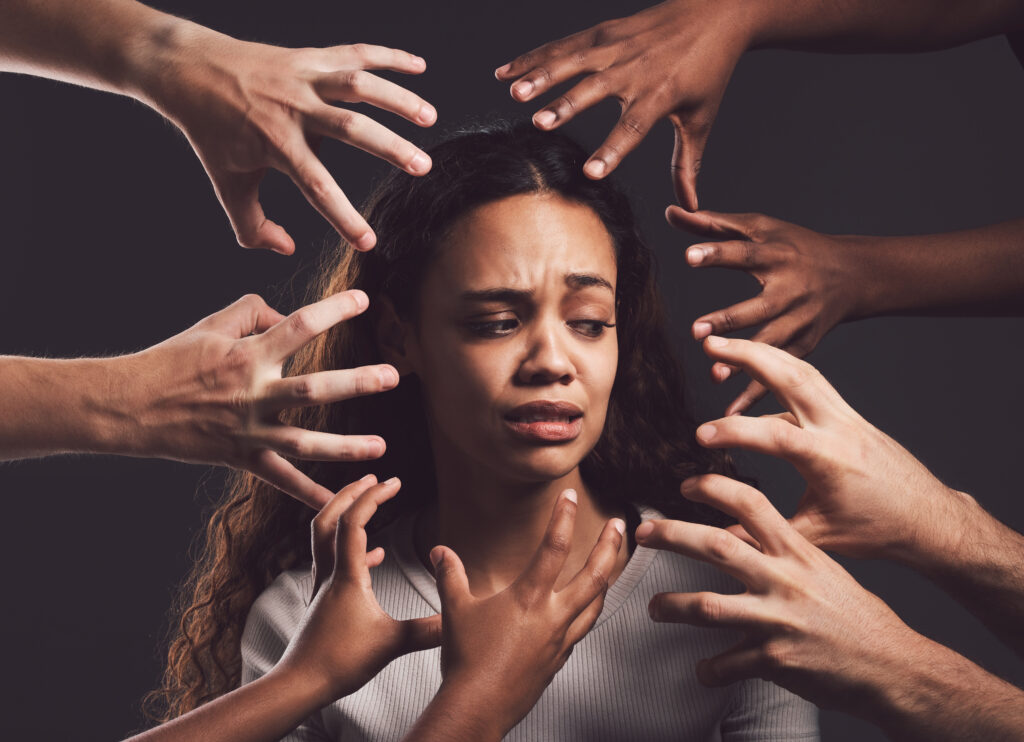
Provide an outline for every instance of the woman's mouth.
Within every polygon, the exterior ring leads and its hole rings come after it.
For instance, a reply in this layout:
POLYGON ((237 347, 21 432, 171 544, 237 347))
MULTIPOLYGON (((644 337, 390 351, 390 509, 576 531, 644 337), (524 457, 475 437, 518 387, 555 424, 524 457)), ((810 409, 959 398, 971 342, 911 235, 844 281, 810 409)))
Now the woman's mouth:
POLYGON ((582 427, 583 412, 574 404, 560 401, 539 401, 521 405, 509 411, 504 417, 506 423, 516 437, 535 443, 555 443, 571 441, 580 435, 582 427))

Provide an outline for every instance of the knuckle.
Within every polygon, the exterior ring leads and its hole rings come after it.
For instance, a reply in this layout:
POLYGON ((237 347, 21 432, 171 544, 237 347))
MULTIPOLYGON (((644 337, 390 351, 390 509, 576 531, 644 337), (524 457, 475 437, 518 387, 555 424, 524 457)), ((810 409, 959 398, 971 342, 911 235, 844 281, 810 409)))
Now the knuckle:
POLYGON ((757 261, 757 247, 753 241, 743 241, 742 245, 741 264, 748 268, 753 267, 757 261))
POLYGON ((586 66, 589 58, 586 50, 576 50, 571 56, 571 62, 573 66, 582 68, 586 66))
POLYGON ((563 95, 555 102, 555 107, 560 116, 575 115, 579 109, 579 105, 571 92, 563 95))
POLYGON ((707 550, 710 556, 716 559, 724 562, 729 561, 735 556, 738 540, 726 531, 718 529, 707 537, 707 550))
POLYGON ((631 138, 640 139, 644 137, 648 130, 648 124, 644 119, 634 114, 626 114, 622 116, 618 123, 618 127, 631 138))
POLYGON ((358 395, 363 395, 372 393, 381 390, 381 380, 379 374, 373 371, 366 371, 359 374, 355 380, 355 390, 358 395))
POLYGON ((360 97, 366 92, 370 82, 370 74, 362 70, 354 70, 347 73, 344 85, 353 96, 360 97))
POLYGON ((732 312, 726 311, 722 311, 718 316, 713 323, 717 328, 721 328, 718 332, 732 332, 736 327, 736 320, 732 312))
POLYGON ((280 444, 281 451, 286 455, 298 458, 303 458, 308 454, 309 448, 303 436, 298 433, 289 433, 282 437, 280 444))
POLYGON ((789 668, 792 663, 792 654, 790 650, 783 641, 776 640, 770 640, 763 645, 762 652, 763 661, 766 668, 770 671, 775 672, 789 668))
POLYGON ((302 377, 295 380, 293 387, 293 396, 295 400, 302 402, 307 402, 314 401, 318 396, 318 385, 314 379, 307 377, 302 377))
POLYGON ((606 590, 608 586, 608 575, 600 568, 595 567, 590 570, 588 577, 594 592, 600 593, 606 590))
POLYGON ((298 310, 291 315, 290 320, 291 327, 294 332, 301 335, 307 335, 314 334, 316 329, 315 316, 313 310, 309 307, 305 307, 298 310))
POLYGON ((722 605, 720 599, 715 595, 706 593, 698 596, 695 606, 696 613, 699 618, 709 623, 714 623, 720 620, 722 615, 722 605))
POLYGON ((367 57, 369 53, 369 45, 361 42, 353 44, 349 47, 350 52, 359 59, 363 59, 367 57))
POLYGON ((546 540, 546 546, 547 550, 557 555, 567 554, 571 546, 571 540, 567 535, 556 532, 549 534, 546 540))

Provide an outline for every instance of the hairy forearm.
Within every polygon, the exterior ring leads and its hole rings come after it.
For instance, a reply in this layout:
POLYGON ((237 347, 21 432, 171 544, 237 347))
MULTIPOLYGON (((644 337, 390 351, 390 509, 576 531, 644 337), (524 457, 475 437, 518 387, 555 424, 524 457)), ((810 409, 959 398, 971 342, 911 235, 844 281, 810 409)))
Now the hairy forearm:
POLYGON ((94 453, 115 453, 127 448, 134 419, 128 400, 131 376, 122 358, 60 360, 1 356, 0 361, 0 461, 71 452, 94 453))
POLYGON ((846 318, 850 320, 874 316, 899 315, 1019 316, 1024 313, 1024 218, 979 228, 942 234, 901 237, 839 237, 839 242, 851 255, 857 292, 846 318))
POLYGON ((874 669, 872 701, 859 714, 881 727, 894 740, 929 742, 1009 742, 1024 738, 1024 691, 987 672, 957 653, 920 635, 914 635, 911 645, 896 648, 890 662, 880 662, 874 669))
POLYGON ((744 7, 757 18, 752 46, 782 48, 824 52, 913 52, 947 48, 990 36, 1010 33, 1024 29, 1024 4, 1014 0, 980 0, 976 3, 957 0, 832 0, 755 0, 744 7))
POLYGON ((38 75, 134 97, 157 109, 162 109, 162 89, 180 49, 195 35, 216 33, 196 24, 161 12, 131 0, 8 0, 0 6, 0 70, 38 75))
POLYGON ((926 575, 953 596, 1020 655, 1024 658, 1024 536, 1003 524, 989 514, 971 496, 956 492, 955 505, 941 520, 942 533, 920 534, 914 547, 908 549, 902 561, 926 575))
POLYGON ((324 695, 326 686, 294 671, 276 668, 266 675, 169 722, 131 738, 132 742, 170 742, 201 739, 210 742, 256 742, 278 740, 299 725, 302 721, 332 700, 324 695))

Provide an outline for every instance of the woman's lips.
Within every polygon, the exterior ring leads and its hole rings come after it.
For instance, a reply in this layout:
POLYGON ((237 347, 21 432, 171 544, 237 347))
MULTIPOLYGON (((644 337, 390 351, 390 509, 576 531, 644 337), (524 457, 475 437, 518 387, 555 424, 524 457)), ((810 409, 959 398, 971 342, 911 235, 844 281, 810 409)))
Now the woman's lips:
POLYGON ((564 442, 574 440, 581 433, 583 413, 576 405, 567 402, 540 401, 521 405, 506 413, 504 417, 506 424, 516 436, 528 441, 541 443, 548 442, 564 442))

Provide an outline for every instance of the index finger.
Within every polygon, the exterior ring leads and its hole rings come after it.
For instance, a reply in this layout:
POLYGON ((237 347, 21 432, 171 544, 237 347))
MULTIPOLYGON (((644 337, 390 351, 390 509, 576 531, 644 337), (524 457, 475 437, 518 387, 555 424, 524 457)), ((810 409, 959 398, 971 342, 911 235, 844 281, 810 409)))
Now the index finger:
POLYGON ((496 69, 495 76, 499 81, 509 80, 523 75, 554 58, 565 56, 588 46, 592 46, 593 29, 591 28, 545 44, 532 50, 520 55, 510 62, 496 69))
POLYGON ((274 360, 282 362, 316 337, 340 322, 361 314, 369 306, 369 300, 365 292, 358 290, 350 290, 335 294, 315 303, 302 307, 269 329, 256 340, 262 344, 274 360))
POLYGON ((766 344, 741 339, 710 336, 704 341, 704 349, 707 355, 713 359, 738 366, 771 391, 785 408, 796 415, 800 421, 820 422, 830 411, 828 405, 837 403, 847 408, 846 403, 835 390, 814 367, 782 350, 766 344))
POLYGON ((577 504, 577 496, 574 490, 565 490, 557 499, 546 533, 531 562, 518 581, 529 591, 546 592, 552 590, 570 551, 577 504))

